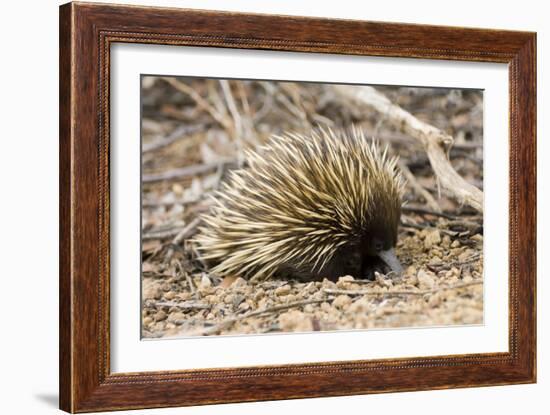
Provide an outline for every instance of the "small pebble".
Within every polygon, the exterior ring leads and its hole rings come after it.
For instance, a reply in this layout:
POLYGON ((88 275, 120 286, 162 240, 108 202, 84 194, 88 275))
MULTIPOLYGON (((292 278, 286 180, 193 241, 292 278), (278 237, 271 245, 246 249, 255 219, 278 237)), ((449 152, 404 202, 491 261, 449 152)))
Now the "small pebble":
POLYGON ((290 294, 285 297, 285 301, 288 303, 291 303, 297 301, 297 299, 295 295, 291 294, 290 294))
POLYGON ((232 288, 239 288, 246 287, 248 284, 248 282, 244 279, 242 277, 238 277, 231 285, 232 288))
POLYGON ((263 288, 258 288, 254 294, 253 298, 255 301, 259 301, 261 299, 265 296, 265 291, 263 288))
POLYGON ((154 316, 154 320, 158 322, 161 321, 165 320, 167 318, 167 314, 162 310, 159 310, 154 316))
POLYGON ((240 310, 244 310, 245 311, 249 309, 250 309, 250 305, 246 302, 241 302, 243 303, 240 303, 238 307, 240 310))
POLYGON ((466 261, 470 259, 475 253, 473 250, 469 249, 466 250, 458 256, 458 260, 461 261, 466 261))
POLYGON ((322 311, 328 312, 332 310, 332 308, 330 304, 326 302, 322 302, 324 303, 321 303, 320 307, 322 311))
POLYGON ((322 282, 322 288, 325 288, 332 289, 336 288, 336 284, 333 282, 325 278, 322 282))
POLYGON ((304 312, 309 313, 313 313, 315 310, 314 306, 312 304, 308 304, 304 306, 304 312))
POLYGON ((201 279, 200 286, 200 287, 204 289, 204 288, 208 288, 212 286, 212 282, 211 281, 208 277, 209 276, 203 275, 201 279))
POLYGON ((144 299, 160 299, 162 295, 162 293, 161 289, 157 286, 153 286, 151 287, 150 287, 144 291, 144 299))
POLYGON ((168 317, 168 321, 171 322, 178 324, 180 324, 186 319, 186 315, 184 313, 180 312, 172 312, 174 313, 170 313, 168 317))
POLYGON ((355 278, 352 276, 349 275, 341 277, 337 280, 340 282, 351 282, 355 281, 355 278))
POLYGON ((235 295, 233 294, 229 294, 225 296, 223 302, 226 304, 232 304, 235 298, 235 295))
POLYGON ((279 327, 284 331, 313 331, 311 319, 306 316, 303 312, 296 310, 290 310, 280 315, 278 319, 279 327))
POLYGON ((431 249, 433 246, 438 244, 441 242, 441 238, 439 230, 435 229, 428 232, 425 237, 424 242, 424 248, 427 250, 431 249))
POLYGON ((352 302, 351 298, 347 295, 340 295, 335 298, 335 299, 332 304, 336 307, 342 309, 343 309, 348 306, 352 302))
POLYGON ((416 276, 417 272, 416 266, 410 265, 407 269, 405 274, 409 276, 416 276))
POLYGON ((424 270, 420 270, 417 276, 419 283, 421 289, 433 289, 433 288, 435 284, 435 279, 429 274, 425 271, 424 270))
POLYGON ((284 296, 289 294, 291 290, 290 286, 288 285, 283 285, 283 286, 276 288, 274 292, 276 296, 284 296))

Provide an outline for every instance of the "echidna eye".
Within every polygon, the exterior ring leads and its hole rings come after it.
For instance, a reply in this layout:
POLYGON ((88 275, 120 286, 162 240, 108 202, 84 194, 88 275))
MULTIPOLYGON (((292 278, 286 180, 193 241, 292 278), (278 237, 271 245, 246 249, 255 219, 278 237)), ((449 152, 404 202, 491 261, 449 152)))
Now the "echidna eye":
POLYGON ((382 251, 383 247, 383 245, 381 241, 374 241, 374 247, 376 251, 382 251))

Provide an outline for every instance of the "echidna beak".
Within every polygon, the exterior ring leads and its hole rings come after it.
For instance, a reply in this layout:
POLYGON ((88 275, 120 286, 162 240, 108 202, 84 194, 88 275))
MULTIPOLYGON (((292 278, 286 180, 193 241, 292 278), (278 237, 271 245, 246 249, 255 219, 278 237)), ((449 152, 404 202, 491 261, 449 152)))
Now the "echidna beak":
POLYGON ((400 275, 403 273, 403 269, 399 260, 396 255, 394 248, 392 248, 385 251, 381 251, 378 255, 391 269, 394 272, 398 275, 400 275))

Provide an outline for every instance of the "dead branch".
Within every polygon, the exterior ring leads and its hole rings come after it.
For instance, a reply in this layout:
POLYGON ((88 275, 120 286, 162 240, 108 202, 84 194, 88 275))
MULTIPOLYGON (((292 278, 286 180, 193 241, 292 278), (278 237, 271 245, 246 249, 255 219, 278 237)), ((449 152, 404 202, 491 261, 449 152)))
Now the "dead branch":
POLYGON ((417 139, 424 147, 436 176, 443 187, 451 191, 455 199, 462 204, 468 204, 479 212, 483 212, 483 191, 467 182, 454 170, 447 157, 446 150, 453 142, 453 138, 444 132, 433 126, 422 121, 392 102, 385 96, 372 87, 368 86, 359 87, 355 86, 351 87, 346 85, 334 85, 333 88, 339 96, 352 100, 357 104, 367 106, 376 111, 388 121, 405 133, 417 139))
POLYGON ((204 329, 193 335, 203 335, 203 336, 215 334, 230 327, 235 323, 249 318, 286 310, 311 304, 315 304, 332 301, 335 298, 324 298, 326 299, 312 300, 304 300, 275 306, 254 311, 234 317, 229 318, 213 326, 204 329))
POLYGON ((166 172, 150 174, 144 174, 142 177, 142 183, 152 183, 162 181, 177 180, 196 176, 197 175, 206 173, 219 168, 220 165, 237 164, 237 160, 234 158, 221 158, 215 162, 192 165, 176 169, 170 170, 166 172))
POLYGON ((152 142, 147 144, 143 144, 142 148, 142 152, 145 153, 155 151, 168 146, 173 143, 185 137, 198 131, 204 127, 201 125, 184 125, 177 128, 171 133, 165 137, 158 138, 152 142))
POLYGON ((467 265, 480 260, 481 256, 479 253, 477 253, 461 261, 455 261, 448 263, 431 264, 427 264, 427 267, 434 272, 438 272, 444 270, 448 270, 454 267, 458 267, 463 265, 467 265))
POLYGON ((142 239, 143 241, 150 240, 157 240, 171 238, 179 234, 182 229, 183 228, 172 228, 174 229, 151 231, 147 232, 142 235, 142 239))
POLYGON ((399 168, 405 177, 405 178, 414 190, 417 195, 422 197, 426 202, 426 203, 434 212, 440 213, 441 209, 439 205, 433 196, 418 182, 413 174, 402 160, 399 160, 398 163, 399 168))
POLYGON ((190 237, 195 231, 197 227, 200 223, 201 222, 201 218, 197 217, 182 229, 174 238, 172 242, 175 246, 179 244, 186 238, 190 237))
POLYGON ((452 237, 456 237, 459 233, 459 232, 449 230, 440 228, 425 224, 419 224, 412 222, 412 219, 405 215, 402 214, 400 224, 402 229, 407 230, 437 230, 441 233, 448 235, 452 237))
POLYGON ((422 215, 428 215, 445 218, 448 219, 456 219, 456 216, 451 214, 446 213, 441 211, 433 211, 420 206, 413 206, 408 204, 401 207, 402 211, 407 212, 414 213, 422 215))
POLYGON ((175 235, 172 241, 172 243, 167 252, 165 258, 164 262, 169 263, 174 253, 174 246, 178 246, 184 239, 190 237, 196 232, 197 228, 201 221, 201 217, 196 217, 188 224, 175 235))
POLYGON ((157 307, 174 307, 179 308, 185 310, 199 310, 212 308, 210 304, 194 301, 174 302, 170 301, 162 302, 163 301, 155 302, 150 303, 157 307))
POLYGON ((423 296, 427 294, 432 294, 443 291, 465 288, 476 285, 482 285, 484 281, 470 281, 449 286, 434 288, 436 289, 414 291, 410 290, 380 291, 358 290, 332 289, 327 288, 322 291, 327 294, 338 295, 361 296, 383 296, 387 297, 392 296, 401 296, 405 295, 414 296, 423 296))
POLYGON ((214 108, 191 87, 180 81, 174 78, 168 77, 162 77, 163 80, 179 91, 187 95, 193 99, 197 105, 199 107, 207 112, 222 126, 227 130, 231 130, 231 125, 225 117, 221 114, 214 108))

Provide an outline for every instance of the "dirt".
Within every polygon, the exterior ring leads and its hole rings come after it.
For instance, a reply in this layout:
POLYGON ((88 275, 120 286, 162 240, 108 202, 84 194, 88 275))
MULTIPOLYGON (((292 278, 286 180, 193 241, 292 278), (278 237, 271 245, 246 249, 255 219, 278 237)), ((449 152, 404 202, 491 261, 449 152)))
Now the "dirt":
POLYGON ((449 236, 449 221, 440 220, 437 228, 426 230, 402 231, 397 251, 407 270, 399 277, 377 273, 374 281, 356 279, 351 276, 343 276, 336 282, 328 281, 306 282, 275 280, 254 284, 240 278, 217 279, 205 273, 185 276, 174 267, 169 267, 161 273, 149 272, 143 280, 143 338, 228 334, 251 334, 281 332, 298 332, 401 327, 483 324, 482 235, 477 233, 467 237, 449 236))

